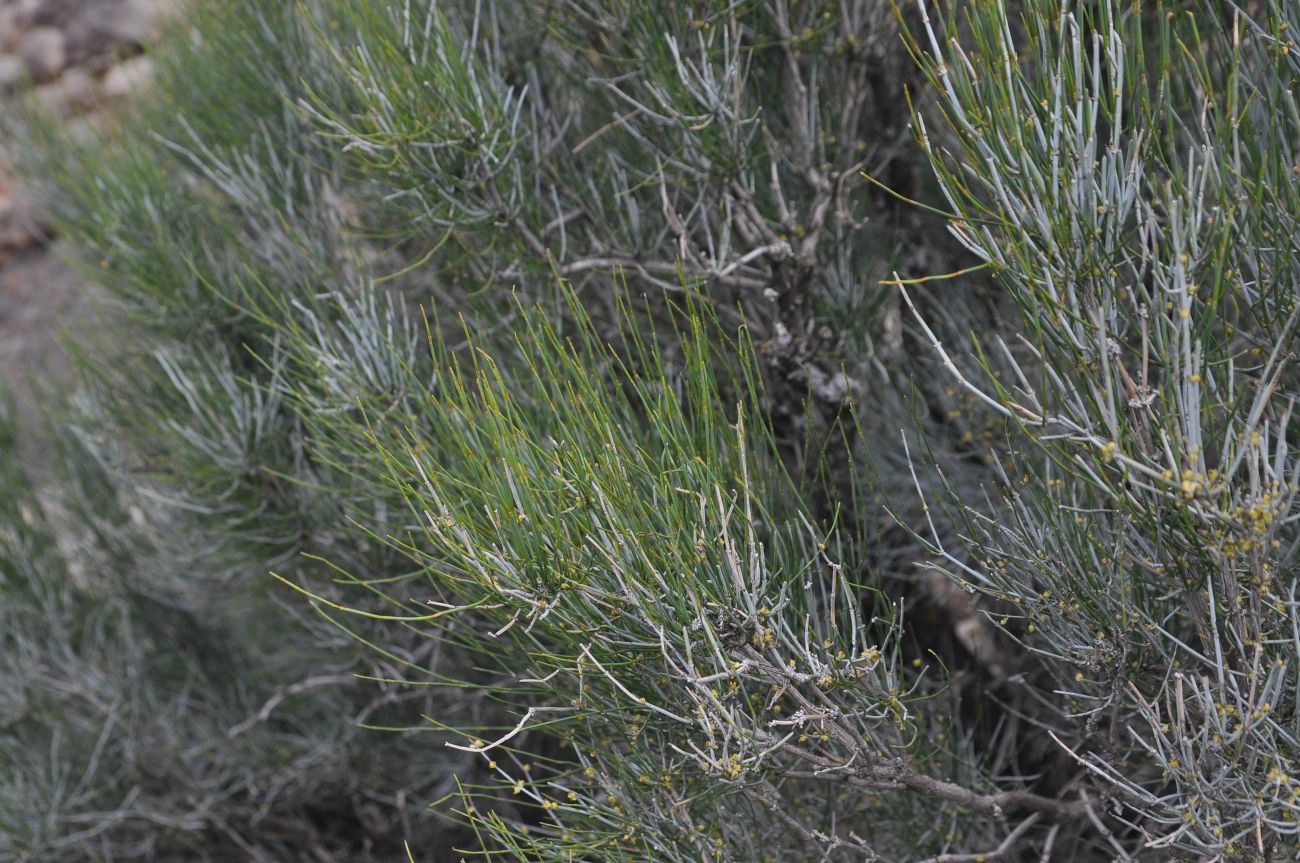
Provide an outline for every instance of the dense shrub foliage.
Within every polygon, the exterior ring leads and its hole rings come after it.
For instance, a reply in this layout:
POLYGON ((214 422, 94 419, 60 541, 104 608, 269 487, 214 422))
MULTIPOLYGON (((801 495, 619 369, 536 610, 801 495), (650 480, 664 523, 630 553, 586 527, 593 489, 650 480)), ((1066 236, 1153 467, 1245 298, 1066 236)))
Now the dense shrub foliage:
POLYGON ((310 2, 215 0, 176 25, 155 87, 120 124, 85 139, 33 115, 20 124, 18 158, 109 308, 102 344, 80 345, 82 382, 59 416, 64 472, 39 490, 6 461, 0 528, 1 703, 0 860, 293 859, 760 860, 1281 860, 1300 853, 1300 611, 1295 564, 1300 460, 1291 452, 1300 166, 1295 4, 954 2, 893 6, 883 0, 310 2))

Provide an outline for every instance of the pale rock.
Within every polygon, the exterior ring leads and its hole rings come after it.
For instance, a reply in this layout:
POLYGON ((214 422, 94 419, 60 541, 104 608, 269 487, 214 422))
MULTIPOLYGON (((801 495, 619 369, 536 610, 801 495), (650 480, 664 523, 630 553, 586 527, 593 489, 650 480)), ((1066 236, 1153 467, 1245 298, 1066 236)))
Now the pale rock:
POLYGON ((97 87, 93 78, 84 69, 73 67, 57 79, 37 86, 35 93, 37 98, 45 109, 53 114, 66 115, 79 113, 91 110, 97 103, 97 87))
POLYGON ((0 193, 0 256, 34 245, 39 241, 39 227, 29 210, 22 206, 16 196, 0 193))
POLYGON ((11 6, 0 6, 0 51, 11 52, 16 51, 19 43, 20 28, 18 18, 18 11, 16 7, 11 6))
POLYGON ((158 15, 153 4, 129 0, 100 0, 85 6, 65 24, 70 53, 78 63, 94 57, 135 50, 152 40, 158 15))
POLYGON ((19 4, 20 18, 28 27, 37 26, 61 26, 83 7, 94 4, 98 0, 47 0, 24 0, 19 4))
POLYGON ((102 88, 104 95, 110 98, 120 98, 135 92, 144 83, 149 80, 153 73, 153 61, 146 55, 137 55, 111 67, 102 80, 102 88))
POLYGON ((12 91, 22 82, 27 72, 26 65, 21 58, 12 54, 0 54, 0 93, 12 91))
POLYGON ((21 45, 21 56, 33 78, 37 81, 46 81, 54 78, 63 70, 67 62, 67 44, 63 31, 53 27, 42 26, 33 28, 23 35, 21 45))

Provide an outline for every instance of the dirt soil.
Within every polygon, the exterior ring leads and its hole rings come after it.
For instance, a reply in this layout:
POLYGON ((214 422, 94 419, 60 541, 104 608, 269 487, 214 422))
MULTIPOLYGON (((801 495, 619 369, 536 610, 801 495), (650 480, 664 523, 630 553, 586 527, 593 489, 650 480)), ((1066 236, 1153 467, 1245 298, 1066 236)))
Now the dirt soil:
MULTIPOLYGON (((148 83, 152 69, 146 48, 156 39, 159 22, 179 5, 178 0, 0 0, 0 112, 9 109, 17 99, 35 98, 70 123, 96 123, 111 115, 114 106, 148 83)), ((62 343, 65 336, 86 331, 93 321, 93 287, 65 263, 58 243, 0 157, 0 388, 13 398, 18 408, 25 455, 39 467, 47 458, 41 408, 51 388, 68 382, 70 364, 62 343)))
POLYGON ((69 361, 61 343, 61 333, 74 331, 87 319, 79 301, 87 293, 69 267, 47 246, 36 246, 18 252, 0 264, 0 384, 15 400, 28 453, 35 460, 44 462, 44 447, 38 446, 42 421, 39 413, 44 389, 66 383, 69 376, 69 361))

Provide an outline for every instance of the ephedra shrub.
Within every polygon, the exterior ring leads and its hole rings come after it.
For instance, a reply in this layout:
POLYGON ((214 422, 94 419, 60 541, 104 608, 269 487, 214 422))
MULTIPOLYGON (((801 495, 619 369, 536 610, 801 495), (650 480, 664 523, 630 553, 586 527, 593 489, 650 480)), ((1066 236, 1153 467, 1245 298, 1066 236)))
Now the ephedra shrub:
MULTIPOLYGON (((137 128, 70 150, 31 134, 47 157, 31 161, 67 234, 125 312, 123 360, 88 377, 87 398, 119 478, 154 501, 142 519, 221 548, 204 572, 240 583, 249 615, 318 611, 316 626, 300 625, 294 663, 326 665, 354 637, 349 698, 389 698, 398 717, 352 745, 422 754, 390 774, 392 800, 374 799, 381 818, 415 789, 458 788, 443 813, 472 832, 412 841, 411 856, 488 853, 525 860, 1282 860, 1296 857, 1300 810, 1295 505, 1300 464, 1291 450, 1299 126, 1293 4, 917 3, 752 0, 733 4, 506 0, 300 4, 289 17, 256 3, 225 0, 190 41, 207 64, 169 65, 137 128), (249 30, 216 24, 237 10, 249 30)), ((322 730, 355 731, 356 715, 317 704, 322 730)))

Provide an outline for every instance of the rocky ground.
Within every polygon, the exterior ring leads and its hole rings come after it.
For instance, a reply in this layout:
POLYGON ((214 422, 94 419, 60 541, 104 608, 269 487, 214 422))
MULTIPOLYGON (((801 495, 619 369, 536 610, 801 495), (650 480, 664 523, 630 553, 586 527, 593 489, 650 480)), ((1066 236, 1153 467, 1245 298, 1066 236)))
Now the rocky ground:
MULTIPOLYGON (((146 49, 156 37, 161 19, 178 5, 178 0, 0 0, 0 111, 8 110, 17 99, 34 98, 70 123, 96 123, 111 115, 113 106, 149 80, 151 69, 146 49)), ((12 393, 23 416, 28 418, 26 440, 34 442, 41 437, 34 431, 43 386, 66 378, 68 365, 60 337, 85 325, 91 288, 61 261, 57 237, 44 225, 9 172, 3 159, 4 141, 0 139, 0 387, 12 393)), ((41 458, 40 447, 31 447, 32 458, 41 458)))

